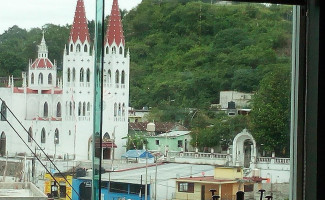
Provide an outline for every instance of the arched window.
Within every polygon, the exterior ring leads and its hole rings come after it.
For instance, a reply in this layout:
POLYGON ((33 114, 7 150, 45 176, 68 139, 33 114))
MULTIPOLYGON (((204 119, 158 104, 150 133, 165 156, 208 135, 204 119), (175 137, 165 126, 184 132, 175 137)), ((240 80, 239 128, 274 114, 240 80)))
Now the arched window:
POLYGON ((43 84, 43 74, 41 72, 39 75, 38 84, 43 84))
POLYGON ((47 118, 48 116, 48 104, 46 101, 44 104, 44 115, 43 113, 44 118, 47 118))
POLYGON ((51 72, 48 76, 48 83, 49 85, 52 84, 52 76, 51 72))
POLYGON ((80 52, 81 51, 81 47, 79 43, 78 45, 77 43, 76 52, 80 52))
POLYGON ((57 104, 57 110, 56 117, 61 117, 61 104, 59 101, 57 104))
POLYGON ((86 81, 89 82, 90 82, 90 71, 88 67, 86 75, 86 81))
POLYGON ((110 139, 110 137, 108 132, 106 132, 103 137, 103 141, 111 140, 110 139))
POLYGON ((68 107, 70 107, 69 112, 70 110, 69 115, 72 116, 72 102, 70 102, 70 106, 68 107))
POLYGON ((125 116, 125 104, 123 102, 122 109, 122 116, 125 116))
POLYGON ((120 71, 116 70, 115 77, 115 83, 119 83, 119 72, 120 71))
POLYGON ((0 142, 0 153, 2 156, 6 155, 6 136, 5 132, 3 132, 1 133, 0 142))
POLYGON ((111 80, 111 70, 109 68, 108 73, 108 81, 110 84, 111 80))
POLYGON ((79 102, 78 107, 78 116, 81 116, 81 108, 82 110, 81 106, 82 106, 81 102, 79 102))
POLYGON ((1 114, 0 112, 1 117, 1 121, 6 121, 7 115, 7 107, 5 101, 2 101, 1 108, 1 114))
POLYGON ((75 82, 76 76, 76 72, 75 68, 73 68, 72 73, 72 81, 75 82))
POLYGON ((119 49, 119 54, 122 54, 123 52, 123 50, 121 46, 119 49))
POLYGON ((83 106, 82 115, 85 116, 86 114, 86 102, 83 102, 83 106))
POLYGON ((54 144, 59 144, 59 130, 57 129, 55 130, 54 139, 54 144))
POLYGON ((90 102, 88 102, 87 105, 87 114, 89 117, 90 113, 90 102))
POLYGON ((84 70, 82 67, 80 70, 80 82, 84 82, 84 70))
POLYGON ((69 67, 67 70, 67 81, 70 82, 71 78, 71 71, 69 67))
POLYGON ((107 76, 105 68, 103 71, 103 77, 104 75, 103 82, 106 83, 107 81, 107 76))
POLYGON ((32 73, 31 76, 31 84, 34 84, 34 73, 32 73))
POLYGON ((117 115, 117 103, 115 103, 114 106, 114 117, 118 116, 117 115))
POLYGON ((88 47, 86 43, 84 46, 84 52, 88 52, 88 47))
POLYGON ((123 69, 121 76, 121 84, 125 84, 125 71, 123 69))
POLYGON ((31 142, 33 137, 32 127, 30 127, 28 131, 28 142, 31 142))
POLYGON ((73 52, 73 44, 71 44, 70 47, 70 52, 73 52))
POLYGON ((121 116, 121 104, 119 102, 118 112, 118 116, 121 116))
POLYGON ((107 55, 108 53, 109 55, 109 50, 108 45, 105 50, 107 55))
POLYGON ((46 141, 46 135, 45 128, 42 128, 41 135, 41 143, 45 143, 46 141))

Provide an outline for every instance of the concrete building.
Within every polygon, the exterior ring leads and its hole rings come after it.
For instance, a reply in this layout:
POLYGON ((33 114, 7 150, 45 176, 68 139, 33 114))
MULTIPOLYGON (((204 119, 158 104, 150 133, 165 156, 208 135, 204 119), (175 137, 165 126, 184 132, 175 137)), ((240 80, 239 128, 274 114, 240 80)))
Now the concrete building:
POLYGON ((1 182, 0 185, 0 200, 46 200, 48 199, 46 195, 34 185, 30 182, 12 183, 1 182))
MULTIPOLYGON (((32 150, 40 148, 35 144, 38 143, 50 157, 81 160, 90 160, 92 153, 92 145, 94 97, 94 46, 91 42, 83 0, 77 0, 75 14, 67 45, 64 49, 63 60, 63 77, 58 77, 56 61, 50 61, 48 57, 49 52, 44 34, 38 47, 38 56, 34 61, 30 61, 27 73, 22 73, 23 83, 21 87, 15 85, 13 77, 9 78, 7 87, 0 87, 1 107, 0 136, 0 154, 12 156, 19 154, 33 155, 32 153, 22 141, 13 129, 5 120, 8 120, 32 150), (18 119, 24 127, 20 126, 18 119)), ((124 138, 128 132, 129 77, 130 55, 126 49, 119 9, 118 1, 114 0, 107 28, 104 47, 105 53, 104 57, 103 121, 103 159, 110 159, 121 156, 127 150, 123 147, 126 143, 124 138)))

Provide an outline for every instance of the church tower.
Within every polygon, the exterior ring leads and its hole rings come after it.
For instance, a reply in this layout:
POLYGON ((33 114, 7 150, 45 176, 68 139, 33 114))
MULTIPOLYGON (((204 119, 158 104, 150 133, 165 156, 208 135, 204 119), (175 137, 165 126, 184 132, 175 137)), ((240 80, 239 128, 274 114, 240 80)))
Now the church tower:
POLYGON ((109 158, 110 150, 113 158, 121 159, 120 157, 125 151, 126 139, 121 139, 127 136, 128 130, 128 117, 129 95, 129 73, 130 59, 129 52, 125 52, 125 40, 123 32, 123 28, 118 4, 118 0, 113 0, 113 3, 107 26, 107 30, 104 42, 104 68, 103 72, 104 92, 103 96, 104 96, 103 102, 104 106, 103 117, 103 133, 104 137, 108 135, 117 147, 113 149, 105 148, 103 150, 103 157, 109 158))
POLYGON ((93 80, 94 58, 92 54, 91 42, 86 15, 85 8, 83 0, 78 0, 75 11, 73 23, 71 27, 68 44, 64 50, 63 61, 63 110, 62 114, 65 122, 64 131, 74 140, 70 140, 70 144, 67 148, 71 151, 72 147, 75 155, 76 155, 76 159, 87 159, 88 155, 88 140, 92 132, 92 118, 93 90, 93 80))
POLYGON ((29 88, 37 90, 38 89, 45 90, 50 89, 56 86, 56 71, 57 67, 55 61, 54 64, 48 59, 48 50, 44 36, 44 32, 43 31, 43 36, 40 45, 38 45, 38 57, 34 62, 30 62, 29 65, 29 73, 28 82, 29 88))
MULTIPOLYGON (((84 4, 84 0, 78 0, 75 13, 73 24, 71 28, 68 44, 64 51, 63 60, 63 117, 65 121, 64 132, 72 136, 73 140, 68 148, 73 148, 76 155, 76 159, 91 159, 92 153, 93 113, 94 91, 94 55, 88 28, 84 4)), ((103 47, 104 51, 104 56, 103 85, 104 89, 103 94, 103 125, 102 129, 103 141, 102 151, 103 159, 120 159, 122 154, 125 152, 126 139, 121 139, 126 137, 128 132, 129 73, 129 53, 125 53, 125 42, 121 18, 117 0, 114 0, 113 3, 103 47)), ((100 148, 99 144, 96 143, 98 151, 100 148)))

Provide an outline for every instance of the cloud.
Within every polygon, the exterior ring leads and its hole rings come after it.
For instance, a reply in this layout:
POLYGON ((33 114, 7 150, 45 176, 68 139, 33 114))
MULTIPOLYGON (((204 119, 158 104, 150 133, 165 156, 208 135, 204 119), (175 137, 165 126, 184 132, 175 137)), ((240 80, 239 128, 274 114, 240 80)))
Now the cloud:
MULTIPOLYGON (((0 34, 12 26, 17 25, 21 28, 29 29, 36 27, 41 27, 45 24, 50 23, 59 25, 72 24, 77 0, 27 0, 0 0, 0 34)), ((95 19, 95 7, 96 9, 95 1, 91 0, 84 0, 85 5, 86 15, 89 20, 95 19)), ((121 9, 125 9, 129 10, 133 8, 139 4, 142 0, 119 0, 119 5, 121 9)), ((113 0, 105 0, 105 14, 109 14, 113 0)))

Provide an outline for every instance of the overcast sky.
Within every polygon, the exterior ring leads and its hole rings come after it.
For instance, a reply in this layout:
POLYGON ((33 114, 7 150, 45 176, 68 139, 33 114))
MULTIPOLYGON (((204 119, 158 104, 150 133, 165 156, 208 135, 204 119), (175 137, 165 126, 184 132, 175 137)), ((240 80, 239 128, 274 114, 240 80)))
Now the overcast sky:
MULTIPOLYGON (((0 0, 0 34, 1 34, 10 27, 17 24, 20 28, 24 28, 28 30, 35 27, 41 27, 45 24, 50 23, 58 25, 72 24, 77 0, 0 0)), ((87 20, 95 19, 95 0, 84 0, 87 20)), ((137 6, 142 0, 118 0, 120 9, 125 9, 129 10, 137 6)), ((106 15, 110 13, 111 8, 113 0, 105 0, 105 13, 106 15)))

